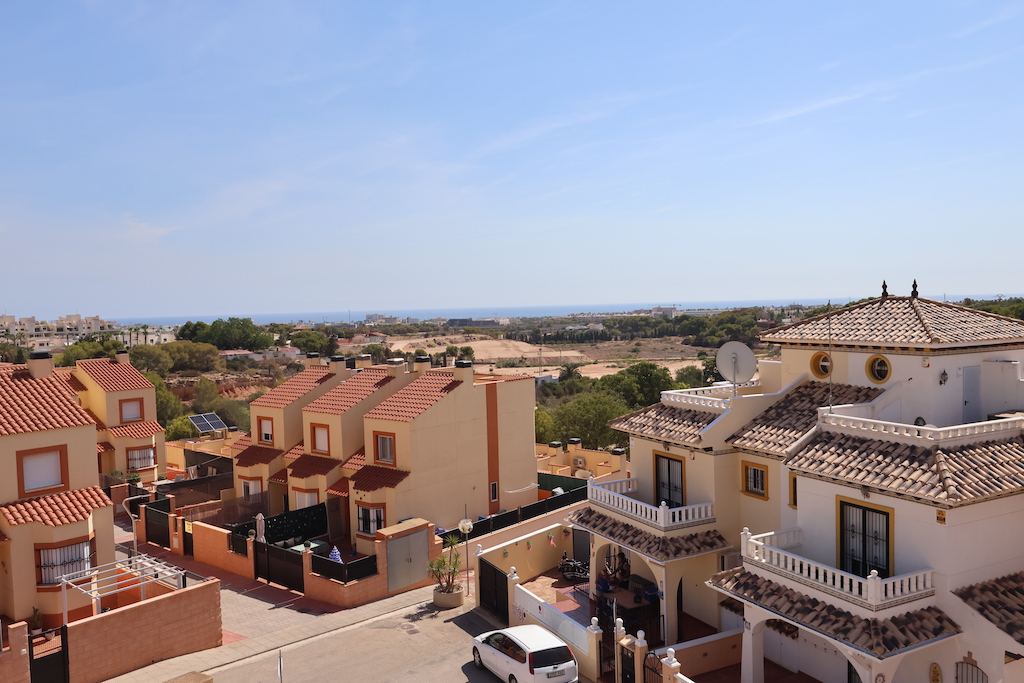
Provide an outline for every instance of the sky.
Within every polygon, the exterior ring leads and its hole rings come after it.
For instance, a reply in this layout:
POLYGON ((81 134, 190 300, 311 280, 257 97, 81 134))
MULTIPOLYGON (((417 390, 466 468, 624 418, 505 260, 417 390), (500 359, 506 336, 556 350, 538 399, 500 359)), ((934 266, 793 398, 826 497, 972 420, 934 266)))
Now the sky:
POLYGON ((518 2, 89 2, 3 3, 0 10, 0 313, 50 319, 73 312, 110 318, 243 312, 371 310, 780 299, 860 298, 879 294, 883 278, 892 294, 906 295, 916 277, 922 296, 1012 294, 1024 291, 1018 271, 1024 214, 1024 3, 921 2, 518 2))

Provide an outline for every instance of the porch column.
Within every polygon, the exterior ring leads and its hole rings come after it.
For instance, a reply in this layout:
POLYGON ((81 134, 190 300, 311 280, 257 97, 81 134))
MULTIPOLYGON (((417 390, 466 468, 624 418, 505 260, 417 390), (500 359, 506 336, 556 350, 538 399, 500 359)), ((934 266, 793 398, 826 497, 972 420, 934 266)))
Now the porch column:
POLYGON ((622 681, 622 669, 621 642, 625 637, 626 633, 621 618, 615 618, 613 633, 614 661, 615 680, 622 681))
POLYGON ((634 669, 635 681, 645 681, 644 667, 646 658, 648 651, 648 644, 643 630, 638 630, 636 638, 634 642, 634 669))
POLYGON ((601 651, 601 642, 603 633, 602 629, 598 626, 598 617, 592 617, 591 624, 587 629, 587 639, 590 656, 579 659, 579 673, 583 676, 595 681, 600 677, 600 673, 601 665, 600 661, 601 651))
POLYGON ((744 630, 742 641, 741 683, 764 683, 763 631, 767 621, 768 613, 756 607, 745 605, 744 612, 744 630))
MULTIPOLYGON (((507 602, 508 607, 511 608, 516 605, 515 598, 515 587, 519 585, 520 577, 516 574, 516 569, 513 565, 510 569, 510 572, 507 576, 507 589, 508 593, 507 602)), ((515 613, 515 610, 510 609, 509 625, 512 626, 512 619, 511 615, 515 613)), ((525 623, 525 621, 519 621, 518 617, 516 617, 517 626, 519 624, 525 623)))
POLYGON ((680 672, 681 663, 675 658, 675 650, 672 648, 668 648, 666 657, 661 660, 662 664, 662 672, 663 680, 674 680, 674 676, 680 672))

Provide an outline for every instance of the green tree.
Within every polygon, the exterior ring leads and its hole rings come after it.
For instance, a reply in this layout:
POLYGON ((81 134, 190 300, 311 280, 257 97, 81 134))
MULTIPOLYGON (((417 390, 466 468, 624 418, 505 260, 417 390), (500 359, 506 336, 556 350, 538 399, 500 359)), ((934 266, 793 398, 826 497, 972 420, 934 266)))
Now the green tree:
POLYGON ((686 385, 678 388, 693 388, 705 386, 702 367, 691 366, 682 367, 676 372, 675 379, 677 384, 686 385))
POLYGON ((545 444, 558 439, 555 422, 553 416, 545 408, 538 406, 535 412, 535 442, 545 444))
POLYGON ((724 377, 719 372, 717 368, 717 363, 714 357, 709 356, 704 359, 702 368, 703 370, 704 384, 706 386, 718 381, 724 381, 724 377))
POLYGON ((447 345, 444 352, 445 355, 446 365, 448 358, 458 358, 459 354, 459 350, 458 346, 454 345, 447 345))
POLYGON ((668 370, 653 363, 641 361, 616 374, 606 376, 598 380, 597 388, 618 395, 627 405, 634 409, 651 405, 660 401, 661 392, 673 389, 673 380, 668 370))
POLYGON ((25 349, 21 348, 15 344, 6 342, 0 343, 0 362, 22 364, 27 361, 27 353, 25 349))
POLYGON ((385 346, 381 344, 368 344, 362 348, 362 353, 371 355, 373 364, 382 364, 389 358, 392 356, 391 351, 385 346))
POLYGON ((166 384, 158 373, 151 371, 146 373, 146 377, 155 387, 157 415, 157 421, 166 429, 172 422, 183 414, 184 410, 183 402, 167 388, 166 384))
POLYGON ((83 338, 82 340, 66 347, 63 353, 55 359, 55 365, 67 367, 73 367, 78 360, 107 357, 113 358, 118 350, 124 349, 124 345, 120 340, 108 339, 102 342, 96 341, 91 338, 83 338))
POLYGON ((216 383, 211 380, 204 377, 199 380, 195 386, 195 394, 191 406, 193 411, 197 413, 206 413, 215 411, 216 403, 220 398, 216 383))
POLYGON ((475 354, 473 347, 469 346, 463 346, 459 348, 458 358, 462 360, 474 360, 475 354))
POLYGON ((173 364, 171 356, 158 345, 136 345, 130 351, 130 361, 139 371, 144 373, 153 372, 162 377, 166 376, 173 364))
POLYGON ((249 404, 245 401, 238 401, 219 398, 214 402, 213 410, 228 426, 236 426, 241 430, 247 432, 250 430, 250 413, 249 404))
POLYGON ((557 431, 563 442, 572 437, 580 437, 585 448, 595 449, 615 445, 624 445, 628 440, 628 436, 609 427, 607 422, 630 411, 617 395, 605 392, 592 392, 577 397, 557 407, 553 415, 557 431))
POLYGON ((231 317, 226 320, 218 319, 205 330, 195 336, 194 341, 210 343, 221 350, 242 349, 257 351, 265 349, 274 343, 273 335, 254 324, 251 318, 241 318, 231 317))
POLYGON ((562 382, 583 377, 579 368, 584 364, 578 363, 567 363, 561 366, 558 381, 562 382))
POLYGON ((192 438, 200 436, 199 432, 187 417, 182 416, 172 420, 170 424, 165 427, 165 440, 169 442, 187 438, 192 438))
POLYGON ((194 341, 203 336, 210 327, 208 323, 201 321, 195 322, 189 321, 179 327, 176 334, 177 340, 194 341))
POLYGON ((310 330, 301 330, 292 334, 291 339, 291 344, 305 353, 318 353, 323 357, 329 357, 332 353, 331 349, 332 341, 324 333, 310 330))
POLYGON ((187 371, 207 372, 225 369, 225 364, 216 347, 207 343, 196 343, 189 341, 176 341, 160 346, 164 351, 169 354, 173 363, 170 371, 176 372, 187 371))

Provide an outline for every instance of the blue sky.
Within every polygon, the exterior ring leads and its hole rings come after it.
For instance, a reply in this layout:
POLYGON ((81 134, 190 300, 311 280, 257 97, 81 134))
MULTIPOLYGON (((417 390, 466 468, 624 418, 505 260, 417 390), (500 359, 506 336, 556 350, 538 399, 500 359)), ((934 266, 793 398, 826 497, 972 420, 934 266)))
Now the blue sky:
POLYGON ((898 3, 470 2, 156 2, 6 3, 0 8, 0 248, 4 254, 0 312, 49 318, 72 312, 110 317, 248 312, 488 307, 550 304, 863 297, 877 294, 884 278, 894 294, 906 294, 916 277, 923 295, 1018 293, 1024 169, 1024 4, 927 1, 898 3))

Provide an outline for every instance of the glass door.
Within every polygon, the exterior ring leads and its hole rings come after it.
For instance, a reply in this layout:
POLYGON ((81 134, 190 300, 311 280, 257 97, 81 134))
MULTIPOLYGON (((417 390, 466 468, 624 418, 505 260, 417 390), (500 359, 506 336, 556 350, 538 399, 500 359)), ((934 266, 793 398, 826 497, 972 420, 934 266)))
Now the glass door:
POLYGON ((656 455, 657 493, 657 499, 653 502, 657 507, 662 501, 666 502, 669 508, 684 507, 684 486, 683 461, 659 455, 656 455))
POLYGON ((877 570, 880 577, 885 578, 891 575, 889 548, 889 513, 844 502, 840 502, 841 528, 840 545, 840 569, 860 577, 867 577, 871 570, 877 570))

